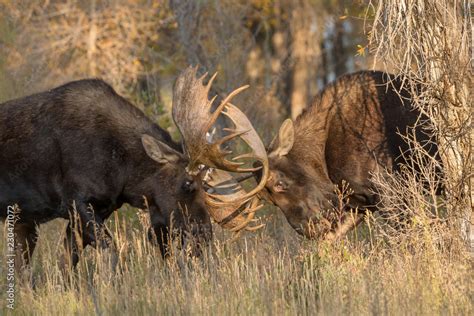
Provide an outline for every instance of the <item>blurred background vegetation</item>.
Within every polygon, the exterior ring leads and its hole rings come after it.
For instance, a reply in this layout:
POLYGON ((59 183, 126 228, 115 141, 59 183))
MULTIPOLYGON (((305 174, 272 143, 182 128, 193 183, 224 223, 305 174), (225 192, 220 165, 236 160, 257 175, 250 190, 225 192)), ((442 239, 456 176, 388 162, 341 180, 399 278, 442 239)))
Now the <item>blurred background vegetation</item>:
POLYGON ((331 80, 344 73, 371 67, 372 60, 366 53, 367 37, 364 26, 367 18, 374 14, 364 1, 324 0, 254 0, 250 1, 212 0, 185 1, 181 0, 161 1, 140 0, 82 1, 20 1, 0 0, 0 101, 50 88, 71 80, 90 77, 102 78, 173 133, 170 121, 171 91, 173 82, 178 73, 190 64, 201 66, 201 72, 220 72, 214 88, 216 94, 224 94, 241 85, 250 84, 252 88, 241 96, 237 103, 251 118, 267 141, 282 120, 288 116, 295 117, 309 104, 312 97, 331 80))

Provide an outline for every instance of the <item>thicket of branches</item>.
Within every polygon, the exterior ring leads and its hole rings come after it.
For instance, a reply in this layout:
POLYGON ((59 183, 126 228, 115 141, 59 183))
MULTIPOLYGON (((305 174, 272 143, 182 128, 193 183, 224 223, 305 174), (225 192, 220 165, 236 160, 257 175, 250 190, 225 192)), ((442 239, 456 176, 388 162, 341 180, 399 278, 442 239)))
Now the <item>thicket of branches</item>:
MULTIPOLYGON (((385 209, 399 221, 408 216, 412 219, 408 225, 411 230, 423 235, 436 246, 451 246, 461 236, 474 247, 474 239, 472 207, 472 189, 470 179, 472 175, 472 148, 471 144, 472 114, 472 67, 471 52, 472 21, 470 17, 470 5, 468 1, 448 1, 444 0, 426 1, 403 1, 381 0, 371 4, 376 12, 372 30, 370 34, 371 48, 377 59, 405 80, 405 86, 412 91, 414 106, 430 119, 431 126, 437 137, 439 152, 442 159, 442 166, 432 160, 424 169, 416 171, 413 167, 399 175, 376 175, 375 178, 386 201, 385 209), (435 175, 436 168, 442 168, 444 192, 443 198, 437 198, 435 193, 438 180, 435 175), (415 181, 416 176, 423 179, 427 185, 423 186, 415 181)), ((427 160, 427 153, 412 136, 406 140, 413 146, 411 154, 418 161, 427 160)), ((385 233, 391 232, 384 225, 381 230, 385 233)))

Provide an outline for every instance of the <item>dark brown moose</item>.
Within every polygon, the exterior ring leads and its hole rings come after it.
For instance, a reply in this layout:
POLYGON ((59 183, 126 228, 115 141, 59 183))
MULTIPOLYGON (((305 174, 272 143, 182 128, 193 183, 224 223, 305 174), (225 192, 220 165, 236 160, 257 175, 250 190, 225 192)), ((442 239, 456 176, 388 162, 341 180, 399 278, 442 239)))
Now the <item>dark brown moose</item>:
POLYGON ((346 213, 342 218, 335 218, 331 212, 338 204, 334 185, 341 185, 344 180, 354 192, 350 195, 347 209, 356 207, 360 212, 377 210, 380 201, 376 193, 377 189, 371 181, 371 174, 377 171, 387 170, 398 171, 404 164, 420 168, 419 164, 434 160, 439 169, 441 164, 434 137, 430 131, 427 118, 414 109, 410 102, 410 95, 406 89, 401 89, 401 81, 385 73, 376 71, 362 71, 356 73, 344 75, 328 86, 314 99, 312 105, 293 122, 289 119, 283 123, 278 134, 269 147, 268 152, 270 175, 266 184, 271 199, 284 213, 288 221, 296 231, 310 238, 323 236, 327 239, 334 239, 344 234, 352 228, 362 219, 361 214, 355 218, 346 213), (428 152, 433 159, 414 159, 406 137, 413 139, 428 152))
POLYGON ((32 255, 37 239, 37 226, 55 218, 70 219, 67 229, 65 245, 71 255, 67 262, 76 264, 78 259, 78 246, 97 245, 105 247, 112 243, 111 238, 104 225, 104 221, 126 202, 135 207, 149 209, 152 227, 149 236, 157 236, 162 252, 166 251, 170 227, 176 228, 170 234, 191 235, 208 241, 211 237, 211 224, 204 202, 200 173, 191 175, 184 170, 189 161, 166 132, 145 116, 142 112, 116 93, 109 85, 99 80, 82 80, 69 83, 48 91, 0 104, 0 218, 5 219, 12 206, 17 205, 21 211, 14 226, 18 258, 17 267, 27 262, 32 255), (80 240, 76 240, 75 231, 81 232, 80 240))
MULTIPOLYGON (((258 208, 255 195, 269 199, 282 210, 292 227, 299 233, 311 238, 321 237, 332 239, 341 236, 355 226, 362 219, 361 215, 355 217, 344 211, 357 208, 360 212, 377 210, 379 201, 371 176, 372 172, 385 169, 397 171, 402 165, 416 165, 416 161, 410 161, 410 147, 403 137, 414 134, 418 142, 440 166, 436 143, 428 128, 427 120, 411 106, 409 93, 404 88, 398 95, 402 83, 384 72, 364 71, 342 76, 323 90, 314 100, 311 106, 294 122, 288 119, 282 125, 279 132, 267 150, 268 157, 256 143, 260 143, 248 120, 232 119, 237 127, 220 141, 212 143, 206 142, 205 136, 221 111, 228 116, 232 115, 234 107, 228 104, 211 113, 207 96, 213 77, 204 90, 201 80, 194 79, 195 73, 188 72, 182 78, 187 90, 194 91, 193 96, 173 104, 175 112, 182 113, 174 117, 184 137, 192 162, 216 168, 210 174, 240 192, 239 178, 229 172, 236 172, 235 160, 224 160, 230 152, 222 151, 221 144, 246 131, 256 154, 234 158, 254 158, 254 165, 258 167, 253 171, 258 183, 256 190, 250 192, 252 197, 242 194, 248 204, 236 203, 231 207, 220 207, 216 203, 212 211, 225 221, 230 218, 237 222, 234 226, 240 229, 248 222, 245 214, 252 213, 258 208), (334 215, 338 201, 335 189, 345 181, 353 191, 341 217, 334 215), (189 109, 183 112, 183 103, 189 109), (261 191, 263 184, 267 190, 261 191), (245 204, 247 209, 240 206, 245 204)), ((231 200, 228 189, 218 200, 231 200)), ((213 188, 213 184, 205 181, 205 186, 213 188)), ((248 168, 237 172, 253 172, 248 168)))

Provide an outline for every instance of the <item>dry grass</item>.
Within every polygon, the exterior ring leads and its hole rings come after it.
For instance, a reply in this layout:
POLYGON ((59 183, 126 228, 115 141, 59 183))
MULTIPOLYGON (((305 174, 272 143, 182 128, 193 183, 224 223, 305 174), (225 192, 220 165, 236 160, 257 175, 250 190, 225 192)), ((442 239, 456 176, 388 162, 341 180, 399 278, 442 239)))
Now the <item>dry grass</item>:
MULTIPOLYGON (((347 239, 331 245, 322 245, 298 238, 280 215, 273 215, 265 229, 255 234, 250 234, 233 243, 228 242, 229 235, 216 227, 215 241, 206 254, 198 259, 179 254, 167 260, 162 260, 157 249, 149 244, 138 216, 129 212, 128 216, 121 214, 108 226, 115 231, 114 236, 120 250, 120 262, 115 273, 107 262, 107 253, 101 254, 92 249, 87 249, 75 274, 64 282, 58 266, 58 259, 61 252, 63 221, 53 221, 40 229, 40 239, 31 270, 32 281, 17 281, 14 314, 44 314, 48 315, 89 314, 198 314, 388 314, 472 314, 474 310, 474 281, 472 260, 458 253, 441 253, 434 250, 396 249, 378 239, 368 237, 366 225, 347 239)), ((1 278, 0 288, 5 289, 5 278, 1 278)), ((0 239, 0 247, 5 248, 3 234, 0 239)))

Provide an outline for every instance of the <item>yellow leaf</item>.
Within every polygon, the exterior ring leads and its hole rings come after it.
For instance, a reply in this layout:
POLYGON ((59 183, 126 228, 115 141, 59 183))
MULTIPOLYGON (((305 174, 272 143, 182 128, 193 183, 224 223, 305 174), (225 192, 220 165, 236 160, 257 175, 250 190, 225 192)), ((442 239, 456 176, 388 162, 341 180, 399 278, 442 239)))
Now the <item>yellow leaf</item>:
POLYGON ((357 45, 357 54, 355 55, 361 56, 365 56, 365 46, 359 45, 357 45))

